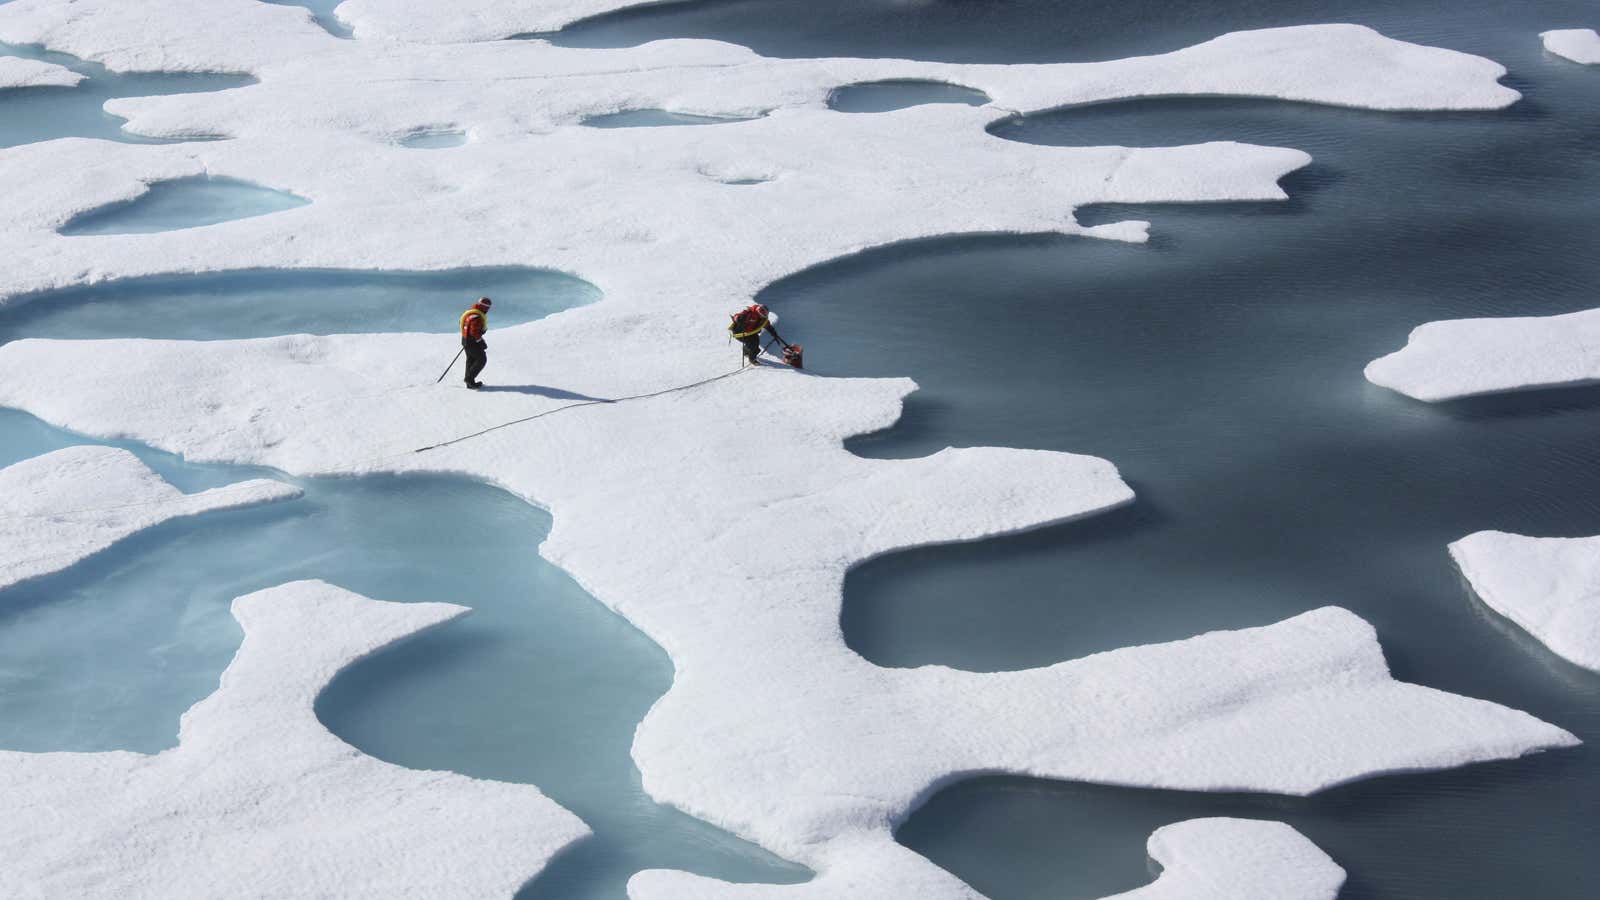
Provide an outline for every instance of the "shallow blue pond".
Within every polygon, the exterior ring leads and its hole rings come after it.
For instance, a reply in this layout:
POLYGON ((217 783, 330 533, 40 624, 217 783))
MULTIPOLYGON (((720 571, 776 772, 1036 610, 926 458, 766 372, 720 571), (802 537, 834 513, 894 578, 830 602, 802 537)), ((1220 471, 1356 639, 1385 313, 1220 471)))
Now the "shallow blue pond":
POLYGON ((599 300, 599 290, 581 279, 548 270, 502 267, 419 272, 382 272, 351 270, 257 270, 126 279, 20 297, 0 309, 0 342, 28 337, 118 338, 129 337, 205 340, 253 338, 300 333, 408 332, 455 333, 460 313, 479 296, 488 295, 495 301, 492 325, 498 329, 599 300))
MULTIPOLYGON (((256 79, 244 74, 113 73, 103 67, 65 54, 46 51, 36 47, 0 44, 0 56, 15 56, 57 63, 89 77, 74 87, 36 87, 0 89, 0 148, 66 137, 90 137, 133 143, 169 143, 173 140, 148 138, 121 130, 124 120, 103 111, 103 103, 110 98, 217 91, 252 84, 256 79)), ((175 140, 207 139, 218 136, 197 134, 175 140)))
POLYGON ((152 233, 186 229, 259 216, 307 205, 310 201, 298 196, 236 179, 219 177, 195 177, 156 182, 137 198, 89 210, 74 217, 59 227, 58 232, 66 236, 152 233))
MULTIPOLYGON (((277 477, 304 487, 303 499, 173 522, 143 533, 74 568, 0 592, 0 748, 35 751, 132 749, 152 753, 174 745, 181 712, 211 692, 242 636, 227 607, 237 595, 301 578, 319 578, 385 600, 454 602, 473 607, 472 615, 367 660, 335 682, 317 703, 318 716, 335 732, 380 758, 416 768, 450 769, 479 777, 533 783, 597 832, 525 891, 529 897, 621 897, 630 873, 645 867, 684 868, 732 880, 795 881, 809 873, 645 796, 629 754, 634 726, 671 683, 672 665, 662 650, 536 554, 551 525, 549 515, 497 489, 462 478, 291 479, 262 469, 189 465, 169 455, 133 446, 146 463, 189 492, 250 477, 277 477)), ((86 441, 12 410, 0 410, 0 465, 86 441)))

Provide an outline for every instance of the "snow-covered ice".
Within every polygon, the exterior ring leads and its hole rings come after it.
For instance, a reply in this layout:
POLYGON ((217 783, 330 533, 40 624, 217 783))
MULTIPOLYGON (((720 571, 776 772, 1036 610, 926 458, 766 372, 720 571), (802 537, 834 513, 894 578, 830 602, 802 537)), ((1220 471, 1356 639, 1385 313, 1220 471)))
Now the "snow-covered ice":
POLYGON ((1600 36, 1593 28, 1588 29, 1568 29, 1547 31, 1540 34, 1545 49, 1552 53, 1575 62, 1586 64, 1600 64, 1600 36))
MULTIPOLYGON (((269 464, 299 474, 445 471, 486 478, 553 512, 555 525, 541 552, 665 648, 677 668, 673 686, 639 726, 633 751, 650 794, 816 869, 813 889, 837 895, 875 884, 915 886, 920 897, 971 895, 959 881, 893 841, 890 829, 941 784, 976 773, 1002 771, 1130 785, 1303 793, 1379 773, 1458 765, 1573 744, 1572 735, 1517 711, 1392 680, 1371 627, 1342 609, 1323 609, 1270 626, 1116 651, 1032 671, 980 674, 935 667, 886 671, 847 649, 838 626, 845 572, 855 563, 902 548, 1008 534, 1096 513, 1133 497, 1110 462, 1074 454, 994 448, 949 449, 919 460, 869 460, 845 451, 844 438, 893 424, 911 381, 826 378, 769 366, 731 376, 738 356, 725 342, 726 315, 776 278, 872 246, 957 232, 1050 232, 1141 241, 1143 222, 1081 228, 1070 211, 1090 203, 1283 198, 1277 179, 1310 161, 1302 151, 1223 142, 1176 148, 1044 147, 999 140, 983 130, 999 114, 1152 94, 1247 95, 1386 109, 1496 109, 1516 100, 1495 62, 1391 40, 1360 26, 1308 26, 1231 34, 1175 53, 1087 65, 967 66, 892 60, 774 60, 716 41, 665 41, 625 50, 568 50, 537 41, 449 45, 360 40, 375 33, 433 40, 492 35, 513 24, 456 14, 353 0, 339 8, 359 39, 336 41, 295 10, 244 0, 14 2, 0 7, 0 39, 38 42, 113 66, 250 72, 259 84, 215 94, 116 99, 108 107, 142 135, 227 134, 234 140, 164 147, 72 140, 6 150, 0 185, 12 208, 0 236, 15 251, 0 296, 133 275, 259 267, 416 268, 532 264, 577 274, 605 291, 603 301, 492 334, 487 382, 616 398, 697 385, 645 399, 581 406, 419 454, 427 446, 567 405, 533 390, 472 395, 431 380, 457 347, 444 335, 374 334, 210 342, 23 340, 0 347, 0 401, 86 433, 128 436, 197 459, 269 464), (54 229, 80 211, 138 195, 148 183, 204 174, 249 180, 313 200, 299 209, 177 233, 63 239, 54 229), (827 96, 845 83, 930 79, 985 91, 991 106, 931 105, 860 116, 829 111, 827 96), (583 118, 635 108, 753 120, 702 128, 594 129, 583 118), (470 142, 438 153, 416 153, 393 142, 421 130, 462 130, 470 142), (765 178, 755 190, 725 181, 765 178)), ((54 774, 6 756, 0 776, 28 785, 54 774)), ((413 846, 433 851, 441 831, 418 832, 413 846)), ((679 875, 642 873, 639 889, 679 875)))
MULTIPOLYGON (((1174 823, 1154 831, 1147 844, 1149 856, 1163 869, 1154 883, 1105 900, 1334 900, 1344 880, 1344 870, 1292 827, 1278 822, 1229 818, 1203 818, 1174 823)), ((628 884, 632 900, 668 900, 692 896, 704 900, 806 900, 841 897, 926 897, 977 898, 981 896, 942 870, 916 864, 917 855, 891 841, 875 846, 870 840, 853 849, 847 861, 812 882, 795 885, 732 884, 686 873, 656 870, 638 873, 628 884)))
POLYGON ((1472 318, 1429 322, 1412 330, 1405 347, 1371 362, 1364 371, 1369 381, 1424 401, 1438 401, 1479 394, 1582 385, 1600 381, 1600 308, 1561 315, 1538 317, 1472 318))
POLYGON ((1577 665, 1600 672, 1600 536, 1580 538, 1540 538, 1496 531, 1480 531, 1454 542, 1449 547, 1450 553, 1478 596, 1491 608, 1515 622, 1552 651, 1577 665))
POLYGON ((7 56, 0 56, 0 90, 25 87, 51 86, 72 87, 84 80, 85 76, 60 65, 39 60, 7 56))
POLYGON ((232 606, 246 637, 216 692, 183 715, 178 747, 153 756, 134 753, 0 753, 0 793, 7 807, 0 821, 0 895, 16 898, 77 897, 466 897, 509 896, 559 851, 588 832, 584 825, 532 786, 478 780, 447 772, 414 771, 366 757, 325 730, 312 712, 315 697, 340 670, 383 647, 466 613, 465 607, 435 603, 398 604, 371 600, 321 582, 299 581, 241 597, 232 606))
POLYGON ((136 533, 172 519, 299 496, 299 488, 269 479, 254 479, 187 495, 169 484, 126 450, 101 446, 78 446, 62 449, 0 469, 0 589, 65 568, 136 533))
POLYGON ((1334 861, 1292 827, 1278 822, 1229 818, 1202 818, 1166 825, 1152 834, 1147 845, 1150 858, 1162 866, 1161 875, 1153 885, 1117 895, 1115 900, 1335 900, 1346 875, 1334 861))

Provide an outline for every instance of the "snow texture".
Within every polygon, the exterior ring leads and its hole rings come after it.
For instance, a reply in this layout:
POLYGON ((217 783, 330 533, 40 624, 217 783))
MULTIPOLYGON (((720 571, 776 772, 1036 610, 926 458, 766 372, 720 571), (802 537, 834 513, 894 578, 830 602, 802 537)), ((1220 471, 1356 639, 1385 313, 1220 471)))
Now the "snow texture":
POLYGON ((240 597, 232 608, 246 635, 218 690, 183 715, 178 747, 153 756, 134 753, 0 753, 0 793, 7 801, 0 820, 0 894, 10 898, 97 897, 478 897, 509 896, 564 847, 588 833, 586 827, 531 786, 476 780, 452 773, 410 770, 364 756, 326 731, 313 713, 314 698, 340 670, 385 646, 466 613, 466 607, 435 603, 398 604, 371 600, 321 582, 303 580, 240 597))
POLYGON ((1600 35, 1593 29, 1567 29, 1542 32, 1540 36, 1546 50, 1571 61, 1589 65, 1600 64, 1600 35))
POLYGON ((1558 655, 1582 667, 1600 672, 1600 536, 1583 538, 1537 538, 1496 531, 1480 531, 1450 544, 1450 554, 1479 597, 1492 609, 1512 620, 1558 655))
MULTIPOLYGON (((1222 142, 1175 148, 1045 147, 998 140, 983 127, 1007 112, 1151 95, 1252 95, 1387 109, 1492 109, 1516 100, 1491 60, 1391 40, 1359 26, 1309 26, 1232 34, 1175 53, 1088 65, 964 66, 891 60, 774 60, 716 41, 663 41, 625 50, 568 50, 537 41, 444 45, 369 40, 379 7, 354 0, 339 7, 359 39, 337 41, 292 9, 244 0, 16 1, 0 7, 0 39, 38 42, 118 68, 249 71, 260 83, 226 92, 115 100, 107 107, 144 135, 229 134, 234 140, 150 147, 71 139, 4 151, 0 187, 10 205, 0 236, 14 250, 0 296, 135 275, 257 267, 418 268, 530 264, 577 274, 606 292, 596 304, 490 334, 489 392, 431 383, 457 346, 449 335, 373 334, 213 342, 22 340, 0 347, 0 401, 87 433, 124 435, 198 459, 268 464, 299 474, 447 471, 491 480, 555 516, 543 554, 666 649, 676 681, 640 725, 632 748, 649 794, 812 867, 834 896, 892 884, 902 896, 970 896, 969 887, 893 841, 890 828, 942 784, 980 772, 1011 772, 1130 785, 1303 793, 1373 774, 1457 765, 1573 744, 1572 735, 1517 711, 1391 680, 1370 626, 1330 607, 1274 625, 1007 673, 878 668, 847 649, 838 626, 845 571, 867 558, 912 546, 974 540, 1070 520, 1129 502, 1133 495, 1109 462, 1074 454, 998 448, 949 449, 918 460, 866 460, 843 449, 845 437, 892 426, 913 383, 904 379, 842 379, 768 365, 739 373, 726 318, 775 278, 878 245, 952 233, 1048 232, 1142 241, 1144 222, 1081 228, 1070 213, 1081 204, 1284 198, 1276 180, 1310 161, 1301 151, 1222 142), (177 233, 63 238, 54 229, 77 212, 137 196, 149 182, 204 173, 253 181, 312 199, 307 207, 177 233), (941 80, 986 91, 992 106, 931 105, 866 116, 830 112, 825 98, 841 84, 891 79, 941 80), (753 120, 692 128, 587 129, 582 118, 634 108, 753 120), (467 145, 426 153, 395 146, 396 136, 443 128, 467 132, 467 145), (655 396, 570 408, 554 389, 604 398, 655 396), (531 416, 530 420, 421 453, 413 451, 531 416)), ((455 5, 390 4, 386 36, 435 37, 462 15, 455 5)), ((802 340, 805 312, 785 310, 785 331, 802 340)), ((826 348, 810 347, 813 367, 826 372, 826 348)))
POLYGON ((1230 818, 1203 818, 1167 825, 1154 832, 1148 842, 1148 855, 1164 869, 1155 884, 1115 896, 1117 900, 1335 900, 1345 877, 1344 870, 1292 827, 1276 822, 1230 818))
POLYGON ((126 450, 101 446, 77 446, 59 450, 0 469, 0 588, 63 569, 138 532, 176 518, 300 496, 299 488, 267 479, 251 480, 188 495, 167 483, 126 450))
MULTIPOLYGON (((1324 853, 1290 826, 1277 822, 1228 818, 1203 818, 1171 824, 1154 831, 1147 844, 1149 857, 1163 868, 1155 883, 1105 900, 1335 900, 1346 873, 1324 853)), ((977 898, 981 896, 941 870, 915 865, 916 855, 891 841, 869 853, 860 853, 811 882, 795 885, 734 884, 677 871, 658 870, 639 873, 628 884, 632 900, 670 900, 689 896, 706 900, 820 900, 824 898, 873 896, 977 898)))
POLYGON ((1411 331, 1406 347, 1373 361, 1364 369, 1367 380, 1424 401, 1439 401, 1479 394, 1582 385, 1600 381, 1600 308, 1561 315, 1541 317, 1473 318, 1429 322, 1411 331))
POLYGON ((47 86, 72 87, 84 80, 84 76, 63 66, 42 61, 16 57, 0 56, 0 90, 11 88, 47 86))

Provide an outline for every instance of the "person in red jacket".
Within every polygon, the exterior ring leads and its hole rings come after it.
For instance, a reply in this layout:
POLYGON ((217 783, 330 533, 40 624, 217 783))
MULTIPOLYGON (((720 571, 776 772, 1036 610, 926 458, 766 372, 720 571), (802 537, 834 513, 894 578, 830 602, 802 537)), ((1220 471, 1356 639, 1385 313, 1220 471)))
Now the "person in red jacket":
POLYGON ((486 316, 493 302, 487 297, 480 297, 473 306, 463 313, 460 319, 460 325, 462 344, 466 357, 465 381, 468 389, 478 389, 484 385, 476 379, 487 363, 487 344, 483 337, 487 329, 486 316))
POLYGON ((780 337, 773 326, 778 317, 761 304, 755 304, 733 315, 729 330, 733 337, 744 345, 744 357, 748 365, 759 365, 758 358, 762 350, 761 335, 763 331, 770 332, 786 349, 789 345, 780 337))

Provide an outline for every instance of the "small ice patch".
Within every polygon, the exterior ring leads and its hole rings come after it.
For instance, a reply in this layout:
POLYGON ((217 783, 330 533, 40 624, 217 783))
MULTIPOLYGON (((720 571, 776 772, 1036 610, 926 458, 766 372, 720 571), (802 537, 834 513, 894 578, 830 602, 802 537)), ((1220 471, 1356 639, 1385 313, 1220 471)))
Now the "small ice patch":
POLYGON ((1571 61, 1589 65, 1600 64, 1600 35, 1593 29, 1568 29, 1543 32, 1540 36, 1546 50, 1571 61))
POLYGON ((1557 654, 1580 666, 1600 672, 1600 536, 1583 538, 1537 538, 1496 531, 1479 531, 1449 545, 1452 557, 1484 604, 1515 622, 1557 654))
POLYGON ((136 198, 89 210, 73 217, 57 229, 60 234, 69 236, 150 233, 192 228, 259 216, 307 205, 311 201, 293 194, 234 179, 202 176, 157 182, 136 198))
POLYGON ((63 66, 41 60, 0 55, 0 89, 49 86, 62 87, 75 86, 87 77, 63 66))
POLYGON ((945 82, 911 79, 895 79, 846 85, 835 89, 828 95, 827 106, 836 111, 854 113, 879 113, 927 104, 961 104, 971 106, 982 106, 991 102, 991 97, 979 90, 945 82))
POLYGON ((1405 347, 1367 364, 1364 376, 1373 383, 1430 403, 1473 395, 1541 388, 1574 386, 1600 382, 1600 308, 1555 316, 1453 319, 1428 322, 1412 330, 1405 347))

